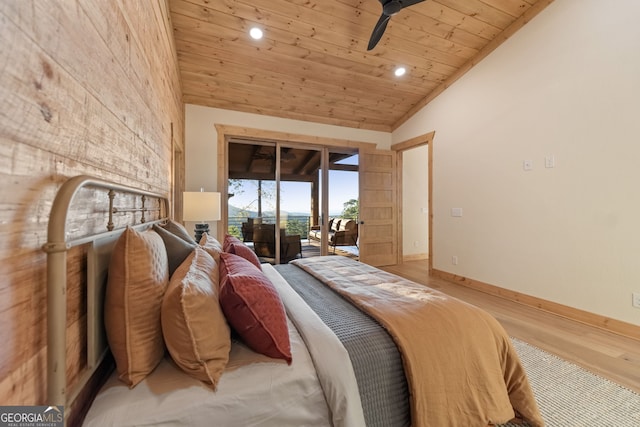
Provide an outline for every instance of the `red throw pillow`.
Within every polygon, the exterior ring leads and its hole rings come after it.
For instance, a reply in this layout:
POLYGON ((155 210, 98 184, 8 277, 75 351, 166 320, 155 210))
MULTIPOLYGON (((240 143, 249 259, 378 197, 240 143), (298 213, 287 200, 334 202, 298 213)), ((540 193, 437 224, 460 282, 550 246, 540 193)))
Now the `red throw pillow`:
POLYGON ((230 246, 233 244, 244 244, 237 237, 230 235, 226 234, 223 243, 223 251, 225 252, 229 252, 230 246))
POLYGON ((237 255, 245 259, 250 262, 254 265, 261 270, 261 264, 260 260, 254 251, 250 248, 242 243, 232 243, 229 248, 226 252, 237 255))
POLYGON ((228 253, 221 253, 220 304, 228 322, 250 348, 259 353, 274 358, 284 359, 290 364, 292 360, 286 314, 282 303, 275 287, 261 270, 257 270, 253 264, 240 256, 228 253))

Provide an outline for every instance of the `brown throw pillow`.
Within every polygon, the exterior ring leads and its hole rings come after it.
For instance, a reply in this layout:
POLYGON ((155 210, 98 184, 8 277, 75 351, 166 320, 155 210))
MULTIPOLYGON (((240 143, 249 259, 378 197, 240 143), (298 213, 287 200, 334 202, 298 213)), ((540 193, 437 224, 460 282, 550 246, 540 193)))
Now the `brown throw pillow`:
POLYGON ((111 257, 105 301, 105 325, 109 344, 115 359, 119 378, 132 388, 145 378, 156 367, 163 357, 165 352, 160 319, 162 300, 168 284, 168 260, 163 241, 157 233, 151 230, 140 233, 128 227, 116 242, 111 257))
POLYGON ((218 298, 218 287, 215 261, 205 250, 198 246, 178 268, 172 277, 162 304, 162 329, 167 347, 173 359, 180 368, 188 374, 215 388, 227 364, 231 346, 230 331, 220 306, 218 298))

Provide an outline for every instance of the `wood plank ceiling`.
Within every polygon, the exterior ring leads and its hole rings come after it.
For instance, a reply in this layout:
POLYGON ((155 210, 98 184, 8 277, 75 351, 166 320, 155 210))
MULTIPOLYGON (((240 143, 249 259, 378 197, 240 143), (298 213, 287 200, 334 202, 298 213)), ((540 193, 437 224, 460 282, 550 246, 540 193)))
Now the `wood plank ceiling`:
POLYGON ((367 52, 367 45, 372 31, 381 14, 382 6, 378 0, 169 0, 185 103, 364 129, 391 131, 399 126, 542 10, 554 0, 427 0, 404 9, 391 18, 383 37, 373 50, 367 52), (263 40, 252 40, 247 33, 254 25, 264 30, 263 40), (395 78, 393 71, 398 66, 406 66, 407 74, 395 78))

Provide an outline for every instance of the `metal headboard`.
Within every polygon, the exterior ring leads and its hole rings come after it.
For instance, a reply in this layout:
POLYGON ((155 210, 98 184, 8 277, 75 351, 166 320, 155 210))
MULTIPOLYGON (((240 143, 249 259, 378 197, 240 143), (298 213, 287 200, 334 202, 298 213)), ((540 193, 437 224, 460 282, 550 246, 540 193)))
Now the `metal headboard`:
POLYGON ((102 296, 111 249, 118 237, 127 226, 138 229, 147 228, 154 224, 168 220, 169 214, 169 201, 165 195, 155 193, 106 181, 98 178, 83 175, 71 178, 63 184, 59 190, 53 203, 48 225, 48 239, 43 249, 47 254, 47 405, 67 405, 73 402, 77 394, 91 377, 106 353, 107 346, 102 327, 102 296), (67 277, 67 251, 73 247, 91 243, 88 256, 87 281, 87 344, 88 368, 72 394, 68 394, 66 380, 66 326, 67 304, 66 299, 67 277), (75 236, 67 230, 69 215, 81 189, 106 190, 109 208, 98 213, 107 215, 103 231, 91 231, 87 235, 75 236), (135 199, 140 198, 142 206, 118 207, 114 207, 114 201, 118 195, 126 195, 135 199), (132 215, 134 220, 128 219, 129 223, 115 226, 113 216, 132 215), (144 206, 148 198, 157 199, 157 207, 144 206), (151 214, 151 218, 147 218, 146 214, 151 214))

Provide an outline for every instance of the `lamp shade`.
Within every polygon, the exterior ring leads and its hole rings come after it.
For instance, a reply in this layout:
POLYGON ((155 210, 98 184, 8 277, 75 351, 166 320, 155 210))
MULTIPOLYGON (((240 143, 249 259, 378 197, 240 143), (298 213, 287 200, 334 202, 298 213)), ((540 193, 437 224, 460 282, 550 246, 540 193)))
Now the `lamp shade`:
POLYGON ((183 192, 183 220, 201 222, 219 220, 221 216, 220 211, 220 192, 183 192))

